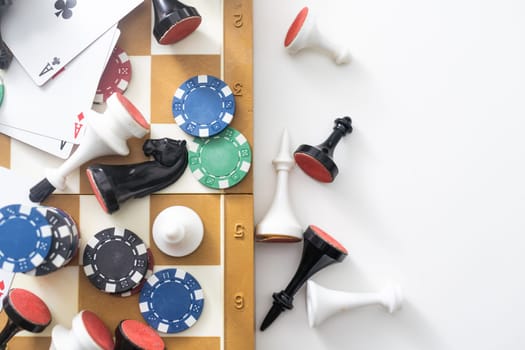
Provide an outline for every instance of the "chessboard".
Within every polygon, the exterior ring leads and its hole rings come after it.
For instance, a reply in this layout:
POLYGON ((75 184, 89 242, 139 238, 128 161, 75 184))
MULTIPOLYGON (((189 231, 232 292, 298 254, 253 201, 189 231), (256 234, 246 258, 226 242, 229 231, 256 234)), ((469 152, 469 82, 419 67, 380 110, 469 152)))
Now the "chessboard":
MULTIPOLYGON (((86 242, 97 232, 108 227, 120 227, 128 229, 140 236, 154 253, 155 271, 171 267, 182 268, 197 278, 204 290, 205 304, 201 317, 194 326, 180 333, 170 334, 160 333, 168 349, 247 350, 254 348, 254 305, 253 170, 236 186, 223 190, 210 189, 197 181, 188 167, 180 179, 172 185, 154 194, 138 199, 132 199, 122 204, 120 210, 110 215, 103 211, 91 189, 85 171, 94 161, 83 166, 68 177, 67 190, 56 192, 42 204, 63 209, 76 220, 81 236, 79 253, 67 266, 46 276, 35 277, 19 273, 14 278, 13 287, 26 288, 41 297, 51 309, 53 321, 42 334, 20 332, 9 344, 9 349, 49 349, 51 330, 57 323, 70 328, 72 318, 82 309, 94 311, 113 332, 119 321, 125 319, 143 320, 138 304, 139 294, 126 297, 116 296, 99 291, 90 283, 83 271, 81 259, 86 242), (183 205, 191 208, 198 213, 204 223, 204 238, 197 251, 185 257, 175 258, 164 254, 154 244, 151 231, 153 221, 162 210, 173 205, 183 205)), ((150 133, 143 139, 134 139, 127 141, 131 151, 128 157, 106 157, 95 159, 98 164, 124 164, 147 161, 141 149, 145 139, 167 137, 178 140, 193 140, 174 123, 171 107, 174 92, 181 83, 195 75, 212 75, 221 78, 230 86, 235 97, 236 107, 234 118, 230 125, 244 135, 253 149, 252 0, 189 0, 184 2, 198 9, 203 19, 200 27, 188 37, 176 44, 164 46, 158 44, 152 35, 153 21, 151 0, 147 0, 118 24, 121 34, 117 45, 124 49, 130 58, 132 67, 132 78, 124 95, 138 108, 151 123, 150 133)), ((0 166, 9 168, 37 182, 45 176, 45 169, 57 167, 64 161, 8 137, 0 134, 0 166)), ((0 325, 6 321, 2 313, 0 325)))

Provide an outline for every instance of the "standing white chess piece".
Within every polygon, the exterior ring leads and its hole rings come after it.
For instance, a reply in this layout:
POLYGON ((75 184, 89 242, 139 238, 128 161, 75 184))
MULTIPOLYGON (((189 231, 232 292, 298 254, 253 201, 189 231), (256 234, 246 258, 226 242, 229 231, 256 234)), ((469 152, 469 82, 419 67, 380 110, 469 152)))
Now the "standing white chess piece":
POLYGON ((316 327, 328 318, 336 313, 361 307, 375 304, 379 304, 385 307, 389 313, 392 313, 401 307, 403 299, 401 288, 397 285, 390 285, 379 292, 363 293, 354 293, 332 290, 321 286, 311 280, 307 281, 307 293, 306 300, 308 320, 310 327, 316 327))
POLYGON ((291 208, 288 190, 288 175, 295 163, 290 154, 290 144, 287 130, 285 129, 283 133, 279 153, 272 161, 274 168, 277 173, 277 181, 275 190, 273 200, 266 214, 260 222, 256 225, 255 232, 255 240, 262 242, 301 242, 303 230, 291 208))

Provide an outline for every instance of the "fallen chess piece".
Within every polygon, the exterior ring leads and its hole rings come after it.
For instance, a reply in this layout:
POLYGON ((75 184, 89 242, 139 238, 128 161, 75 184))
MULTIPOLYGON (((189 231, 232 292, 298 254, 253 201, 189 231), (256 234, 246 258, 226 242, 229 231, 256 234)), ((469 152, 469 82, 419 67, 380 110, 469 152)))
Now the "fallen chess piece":
POLYGON ((329 36, 319 29, 314 15, 308 7, 304 7, 298 14, 290 26, 285 38, 284 45, 287 50, 290 54, 295 54, 299 51, 305 48, 313 48, 326 53, 330 55, 338 65, 350 62, 350 54, 348 48, 343 44, 335 41, 329 36))
POLYGON ((131 137, 142 138, 149 131, 149 123, 132 103, 120 93, 116 92, 108 98, 106 111, 102 114, 91 110, 85 113, 86 120, 88 127, 79 147, 59 168, 48 170, 44 179, 30 189, 29 199, 34 202, 43 202, 55 189, 64 190, 66 186, 66 178, 72 171, 88 161, 102 156, 116 154, 123 156, 130 154, 126 141, 131 137))
POLYGON ((115 331, 115 346, 114 350, 164 350, 165 346, 164 342, 160 336, 150 327, 145 324, 135 320, 127 319, 120 322, 115 331))
POLYGON ((154 12, 155 15, 153 33, 156 39, 159 44, 173 44, 183 39, 195 31, 201 23, 202 19, 196 8, 184 4, 176 0, 153 0, 154 12))
POLYGON ((302 229, 291 208, 288 192, 288 175, 295 163, 290 154, 289 147, 289 139, 287 130, 284 130, 278 155, 274 158, 272 163, 277 174, 277 181, 273 199, 270 207, 261 221, 256 225, 255 232, 255 239, 260 242, 299 242, 302 238, 302 229))
POLYGON ((184 172, 188 163, 188 154, 185 140, 180 141, 165 138, 161 139, 148 139, 143 146, 144 155, 153 156, 154 160, 136 164, 122 165, 109 165, 95 164, 88 167, 86 171, 92 189, 104 211, 111 214, 120 208, 119 204, 131 198, 140 198, 160 190, 177 181, 184 172))
POLYGON ((44 301, 34 294, 27 290, 19 288, 14 288, 9 291, 2 304, 8 319, 6 324, 0 334, 0 349, 6 349, 8 341, 20 331, 24 330, 34 333, 41 333, 50 323, 52 319, 50 311, 44 301))
POLYGON ((334 181, 339 171, 337 166, 333 159, 333 154, 336 146, 342 137, 352 132, 352 122, 350 117, 347 116, 342 118, 338 118, 334 121, 335 125, 331 134, 321 145, 313 146, 304 144, 299 146, 294 153, 294 158, 298 166, 309 176, 318 181, 328 183, 334 181))
POLYGON ((50 350, 113 350, 115 345, 111 332, 102 320, 93 312, 86 310, 82 310, 73 318, 71 330, 61 325, 55 325, 52 330, 50 350))
POLYGON ((303 250, 301 260, 295 274, 286 288, 278 293, 273 293, 273 304, 263 321, 260 330, 263 331, 270 326, 273 322, 283 311, 292 309, 294 296, 304 283, 313 275, 320 270, 336 262, 340 262, 347 256, 348 252, 338 241, 316 226, 310 225, 305 231, 303 235, 303 250))
POLYGON ((310 279, 307 283, 307 289, 306 302, 309 326, 313 328, 317 326, 336 313, 374 304, 380 304, 390 313, 392 313, 400 308, 403 300, 402 292, 400 286, 394 285, 388 286, 379 292, 373 293, 354 293, 332 290, 321 286, 310 279))
POLYGON ((152 233, 154 241, 158 248, 164 253, 171 256, 178 257, 189 255, 197 249, 202 241, 204 231, 202 222, 198 214, 190 208, 182 206, 173 206, 165 209, 155 218, 152 229, 152 233))

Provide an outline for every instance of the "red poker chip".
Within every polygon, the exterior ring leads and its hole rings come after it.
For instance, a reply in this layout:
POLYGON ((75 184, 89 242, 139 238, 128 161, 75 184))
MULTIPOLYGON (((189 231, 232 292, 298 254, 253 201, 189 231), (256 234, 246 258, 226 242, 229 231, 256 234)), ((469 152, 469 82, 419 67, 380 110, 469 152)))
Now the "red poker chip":
POLYGON ((105 102, 109 96, 115 92, 123 93, 127 89, 131 76, 131 63, 128 55, 121 47, 116 46, 113 51, 104 71, 100 80, 94 100, 94 103, 100 104, 105 102))

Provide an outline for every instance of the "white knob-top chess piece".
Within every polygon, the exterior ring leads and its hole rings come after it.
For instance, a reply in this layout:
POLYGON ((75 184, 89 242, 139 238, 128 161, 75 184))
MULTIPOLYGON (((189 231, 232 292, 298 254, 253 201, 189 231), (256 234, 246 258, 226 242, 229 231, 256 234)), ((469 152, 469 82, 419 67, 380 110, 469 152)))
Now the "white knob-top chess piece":
POLYGON ((154 242, 161 251, 169 256, 180 257, 188 255, 195 251, 202 242, 204 230, 202 221, 197 213, 190 208, 183 206, 174 206, 164 209, 155 219, 152 230, 154 242))
POLYGON ((403 297, 400 286, 396 285, 392 285, 385 288, 379 292, 363 293, 354 293, 332 290, 321 286, 310 279, 307 283, 306 300, 308 319, 310 327, 316 327, 328 318, 336 313, 364 306, 376 304, 383 305, 390 314, 402 307, 403 297))
POLYGON ((308 7, 304 7, 298 14, 290 26, 284 41, 284 46, 290 54, 294 54, 305 48, 314 48, 329 54, 337 64, 342 64, 350 62, 350 55, 349 50, 345 45, 334 40, 328 35, 321 31, 317 23, 316 17, 308 7))
POLYGON ((262 242, 301 242, 303 229, 299 223, 292 210, 290 203, 288 189, 288 175, 295 163, 290 153, 290 144, 287 130, 285 129, 283 133, 279 152, 272 162, 277 175, 277 181, 273 199, 269 209, 261 221, 256 225, 255 232, 255 240, 262 242))
POLYGON ((124 156, 129 154, 129 149, 127 145, 127 140, 132 137, 143 138, 149 130, 149 123, 135 106, 121 94, 117 92, 111 95, 107 101, 107 110, 102 114, 91 109, 83 114, 86 119, 87 129, 79 147, 61 166, 55 169, 47 169, 46 178, 30 189, 30 199, 34 202, 43 202, 55 189, 64 190, 66 186, 66 178, 72 171, 88 161, 102 156, 114 154, 124 156))
POLYGON ((112 334, 104 323, 97 315, 90 311, 82 310, 72 319, 72 328, 70 329, 60 325, 55 325, 52 330, 50 350, 112 350, 114 347, 114 342, 112 334))

